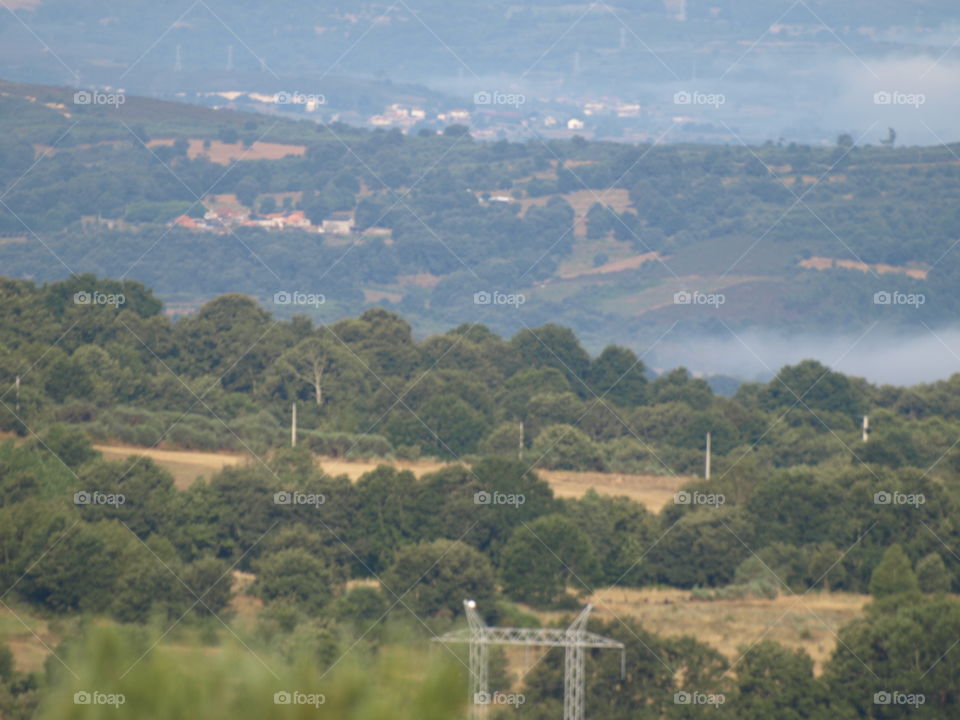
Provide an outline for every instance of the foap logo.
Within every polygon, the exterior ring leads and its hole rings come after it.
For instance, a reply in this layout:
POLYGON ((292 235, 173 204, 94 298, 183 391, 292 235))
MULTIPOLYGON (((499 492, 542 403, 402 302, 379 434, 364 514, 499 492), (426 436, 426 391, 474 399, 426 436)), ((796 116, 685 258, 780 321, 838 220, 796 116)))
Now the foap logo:
POLYGON ((511 494, 494 491, 495 492, 479 491, 474 494, 474 503, 478 505, 504 505, 518 507, 525 503, 525 496, 522 494, 511 494))
POLYGON ((720 293, 702 293, 698 291, 690 292, 685 290, 674 293, 674 304, 681 305, 711 306, 718 309, 721 305, 725 304, 725 295, 720 293))
POLYGON ((673 99, 674 104, 679 105, 704 105, 718 108, 726 103, 725 95, 717 93, 705 93, 697 91, 679 91, 674 94, 673 99))
POLYGON ((474 693, 474 705, 494 705, 518 707, 525 703, 525 695, 518 693, 505 693, 498 691, 492 693, 488 692, 480 692, 474 693))
POLYGON ((907 93, 899 91, 892 91, 882 90, 875 93, 873 97, 874 104, 879 105, 903 105, 918 108, 926 103, 926 96, 921 93, 907 93))
POLYGON ((525 95, 518 93, 506 93, 498 91, 489 91, 484 90, 474 93, 473 101, 475 105, 502 105, 511 106, 517 109, 527 101, 525 95))
POLYGON ((893 505, 897 506, 904 505, 915 507, 926 504, 925 495, 921 493, 904 493, 897 491, 879 491, 874 494, 874 504, 879 505, 893 505))
POLYGON ((505 293, 497 291, 490 292, 486 291, 476 291, 473 296, 473 302, 477 305, 502 305, 513 306, 516 310, 526 302, 525 295, 518 293, 505 293))
POLYGON ((717 507, 721 506, 725 504, 725 495, 717 493, 704 493, 696 491, 679 491, 674 496, 674 503, 677 505, 691 505, 717 507))
POLYGON ((83 306, 104 305, 111 306, 115 308, 125 304, 125 294, 104 293, 97 291, 90 292, 86 291, 80 291, 74 294, 73 299, 74 304, 83 306))
POLYGON ((279 691, 274 693, 273 698, 274 705, 293 705, 312 706, 318 709, 320 705, 325 704, 325 695, 320 693, 306 693, 298 691, 279 691))
POLYGON ((274 304, 279 305, 295 305, 300 306, 307 305, 318 307, 326 302, 325 295, 318 293, 306 293, 298 291, 279 291, 274 294, 273 299, 274 304))
POLYGON ((125 695, 120 693, 105 693, 97 691, 81 691, 75 692, 73 700, 75 705, 111 705, 116 708, 126 703, 125 695))
POLYGON ((926 298, 924 294, 918 293, 905 293, 897 291, 879 291, 874 294, 873 299, 874 305, 912 306, 917 309, 926 302, 926 298))
POLYGON ((313 506, 318 508, 325 503, 325 496, 322 494, 312 494, 293 491, 280 491, 273 494, 273 502, 277 505, 302 505, 313 506))
POLYGON ((725 704, 725 695, 720 693, 706 693, 695 691, 679 691, 674 694, 674 703, 677 705, 708 705, 719 706, 725 704))
POLYGON ((916 693, 905 693, 897 691, 879 691, 874 694, 873 699, 874 705, 902 705, 911 706, 915 708, 925 704, 926 699, 924 694, 916 693))
POLYGON ((77 505, 107 505, 116 507, 125 504, 125 495, 118 493, 104 493, 97 491, 79 491, 74 493, 74 503, 77 505))
POLYGON ((321 94, 309 94, 295 91, 293 92, 281 91, 275 95, 275 104, 280 105, 304 105, 308 106, 325 105, 326 101, 325 95, 321 94))
POLYGON ((93 91, 79 90, 74 93, 73 101, 75 105, 110 106, 117 108, 125 103, 126 99, 124 93, 108 93, 93 91))

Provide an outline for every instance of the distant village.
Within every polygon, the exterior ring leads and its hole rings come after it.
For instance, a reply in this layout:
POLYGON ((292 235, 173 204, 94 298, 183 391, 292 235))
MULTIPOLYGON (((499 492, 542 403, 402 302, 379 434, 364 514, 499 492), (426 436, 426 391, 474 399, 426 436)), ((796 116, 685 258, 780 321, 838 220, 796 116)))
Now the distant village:
POLYGON ((475 92, 472 102, 460 107, 431 108, 426 101, 394 102, 371 114, 338 107, 322 95, 282 92, 271 94, 231 91, 198 93, 189 99, 184 92, 177 95, 212 107, 279 115, 301 114, 325 123, 340 122, 355 126, 399 130, 404 133, 437 132, 450 125, 466 125, 475 139, 491 141, 527 138, 533 133, 549 139, 562 139, 580 135, 588 139, 615 138, 627 141, 644 142, 661 133, 663 122, 689 126, 687 130, 707 139, 724 137, 722 125, 714 126, 705 122, 701 109, 677 104, 673 96, 665 97, 662 102, 642 104, 634 99, 567 95, 550 98, 527 97, 519 92, 483 91, 475 92))
MULTIPOLYGON (((249 210, 238 204, 213 204, 201 218, 186 215, 180 215, 169 222, 170 226, 196 232, 226 233, 238 228, 260 228, 273 231, 290 230, 298 230, 336 236, 347 236, 355 234, 354 215, 351 211, 333 212, 322 220, 320 224, 313 224, 303 210, 282 210, 278 212, 259 214, 249 210)), ((388 228, 369 228, 362 233, 369 236, 379 236, 389 241, 391 233, 388 228)))

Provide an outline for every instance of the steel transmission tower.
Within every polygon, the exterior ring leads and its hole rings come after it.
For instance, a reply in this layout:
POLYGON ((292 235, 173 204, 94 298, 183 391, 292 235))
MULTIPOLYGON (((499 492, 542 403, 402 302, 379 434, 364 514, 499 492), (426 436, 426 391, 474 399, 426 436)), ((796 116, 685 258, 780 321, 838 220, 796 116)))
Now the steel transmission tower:
POLYGON ((470 699, 473 719, 481 717, 481 710, 490 700, 488 681, 488 650, 490 645, 507 645, 531 647, 564 647, 565 654, 563 720, 585 720, 585 648, 611 648, 621 650, 621 675, 625 675, 625 648, 623 643, 586 631, 586 625, 592 606, 588 604, 567 629, 551 628, 544 629, 497 627, 486 626, 476 610, 476 602, 465 599, 464 606, 469 629, 449 632, 437 639, 440 643, 469 643, 470 699))

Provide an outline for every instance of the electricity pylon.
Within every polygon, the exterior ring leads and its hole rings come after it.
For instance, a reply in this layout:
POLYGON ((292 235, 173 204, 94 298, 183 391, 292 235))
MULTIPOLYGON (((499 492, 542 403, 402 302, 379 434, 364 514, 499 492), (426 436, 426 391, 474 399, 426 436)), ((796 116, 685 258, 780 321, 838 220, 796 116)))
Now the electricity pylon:
POLYGON ((625 675, 625 648, 623 643, 586 631, 586 625, 592 606, 588 604, 568 628, 548 628, 544 629, 526 628, 492 627, 485 625, 476 610, 476 602, 465 599, 464 606, 469 629, 449 632, 437 639, 440 643, 469 643, 470 700, 473 718, 479 718, 483 707, 489 702, 488 669, 489 660, 488 649, 490 645, 507 645, 531 647, 564 647, 565 654, 563 720, 585 720, 585 648, 612 648, 621 650, 621 675, 625 675))

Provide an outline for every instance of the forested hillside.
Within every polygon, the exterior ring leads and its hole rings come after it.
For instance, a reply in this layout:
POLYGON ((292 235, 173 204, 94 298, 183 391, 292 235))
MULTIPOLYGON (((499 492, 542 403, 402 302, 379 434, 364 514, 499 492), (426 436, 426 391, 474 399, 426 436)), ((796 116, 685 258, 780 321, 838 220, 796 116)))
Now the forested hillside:
MULTIPOLYGON (((815 675, 810 657, 760 637, 745 637, 736 662, 692 637, 666 636, 631 619, 599 619, 590 627, 627 644, 627 677, 619 682, 616 654, 590 657, 590 706, 605 708, 603 717, 766 718, 789 709, 802 718, 870 716, 883 692, 923 698, 925 717, 947 719, 956 711, 954 641, 960 626, 960 605, 947 592, 960 591, 960 567, 956 558, 958 379, 912 388, 877 387, 810 362, 782 369, 769 384, 746 384, 729 400, 680 369, 652 379, 637 355, 614 345, 591 357, 572 332, 555 324, 529 328, 506 340, 475 324, 416 342, 404 319, 380 308, 322 327, 301 316, 281 321, 242 295, 218 297, 193 316, 172 323, 144 285, 85 276, 43 286, 6 279, 0 299, 2 427, 13 436, 0 446, 0 573, 8 611, 42 621, 57 658, 85 657, 85 674, 142 704, 145 669, 117 676, 142 653, 156 663, 177 646, 148 647, 173 622, 182 641, 210 643, 215 664, 232 652, 268 658, 287 678, 306 662, 325 667, 356 650, 388 658, 398 635, 415 645, 461 622, 461 599, 473 598, 491 623, 538 624, 530 611, 563 610, 607 586, 687 588, 698 602, 829 592, 871 593, 875 599, 864 616, 843 628, 823 672, 815 675), (715 450, 713 478, 690 483, 658 515, 624 497, 557 499, 536 468, 639 468, 649 472, 699 472, 708 430, 715 450), (148 446, 241 449, 252 461, 177 491, 170 475, 148 458, 108 463, 90 446, 90 437, 148 446), (427 454, 463 462, 419 478, 385 465, 354 482, 325 474, 314 464, 313 452, 385 459, 427 454), (300 408, 301 443, 290 450, 286 424, 292 401, 300 408), (875 430, 865 445, 859 437, 859 418, 868 412, 875 430), (715 697, 711 704, 686 707, 686 692, 715 697), (102 618, 89 628, 82 616, 102 618)), ((42 693, 52 701, 80 688, 49 658, 47 672, 16 671, 5 654, 1 705, 7 717, 30 717, 42 693)), ((561 685, 560 658, 551 655, 525 676, 521 718, 555 712, 561 685)), ((503 658, 496 661, 491 687, 506 694, 516 681, 503 658)), ((340 670, 317 688, 335 697, 340 670)), ((169 667, 157 671, 161 686, 176 675, 169 667)))
POLYGON ((956 315, 957 262, 951 249, 960 231, 960 171, 953 148, 856 147, 848 136, 832 149, 803 146, 633 146, 581 140, 479 143, 461 125, 417 136, 271 119, 131 98, 119 107, 73 105, 69 91, 8 85, 3 98, 2 182, 7 185, 0 212, 0 260, 7 275, 49 281, 84 272, 136 279, 153 287, 160 297, 192 308, 222 292, 242 292, 266 300, 289 290, 324 295, 313 316, 330 321, 354 315, 365 305, 382 305, 405 315, 420 334, 479 319, 504 334, 552 320, 575 328, 595 351, 608 339, 653 338, 677 321, 682 332, 716 332, 720 327, 859 332, 874 320, 900 327, 949 323, 956 315), (258 227, 254 221, 202 233, 172 220, 224 212, 218 202, 254 218, 300 210, 316 228, 337 212, 350 213, 352 228, 346 235, 258 227), (478 307, 475 293, 522 296, 522 303, 478 307), (723 299, 712 306, 677 303, 678 292, 723 299), (923 302, 877 304, 878 291, 923 302), (277 159, 255 159, 270 151, 277 159))

